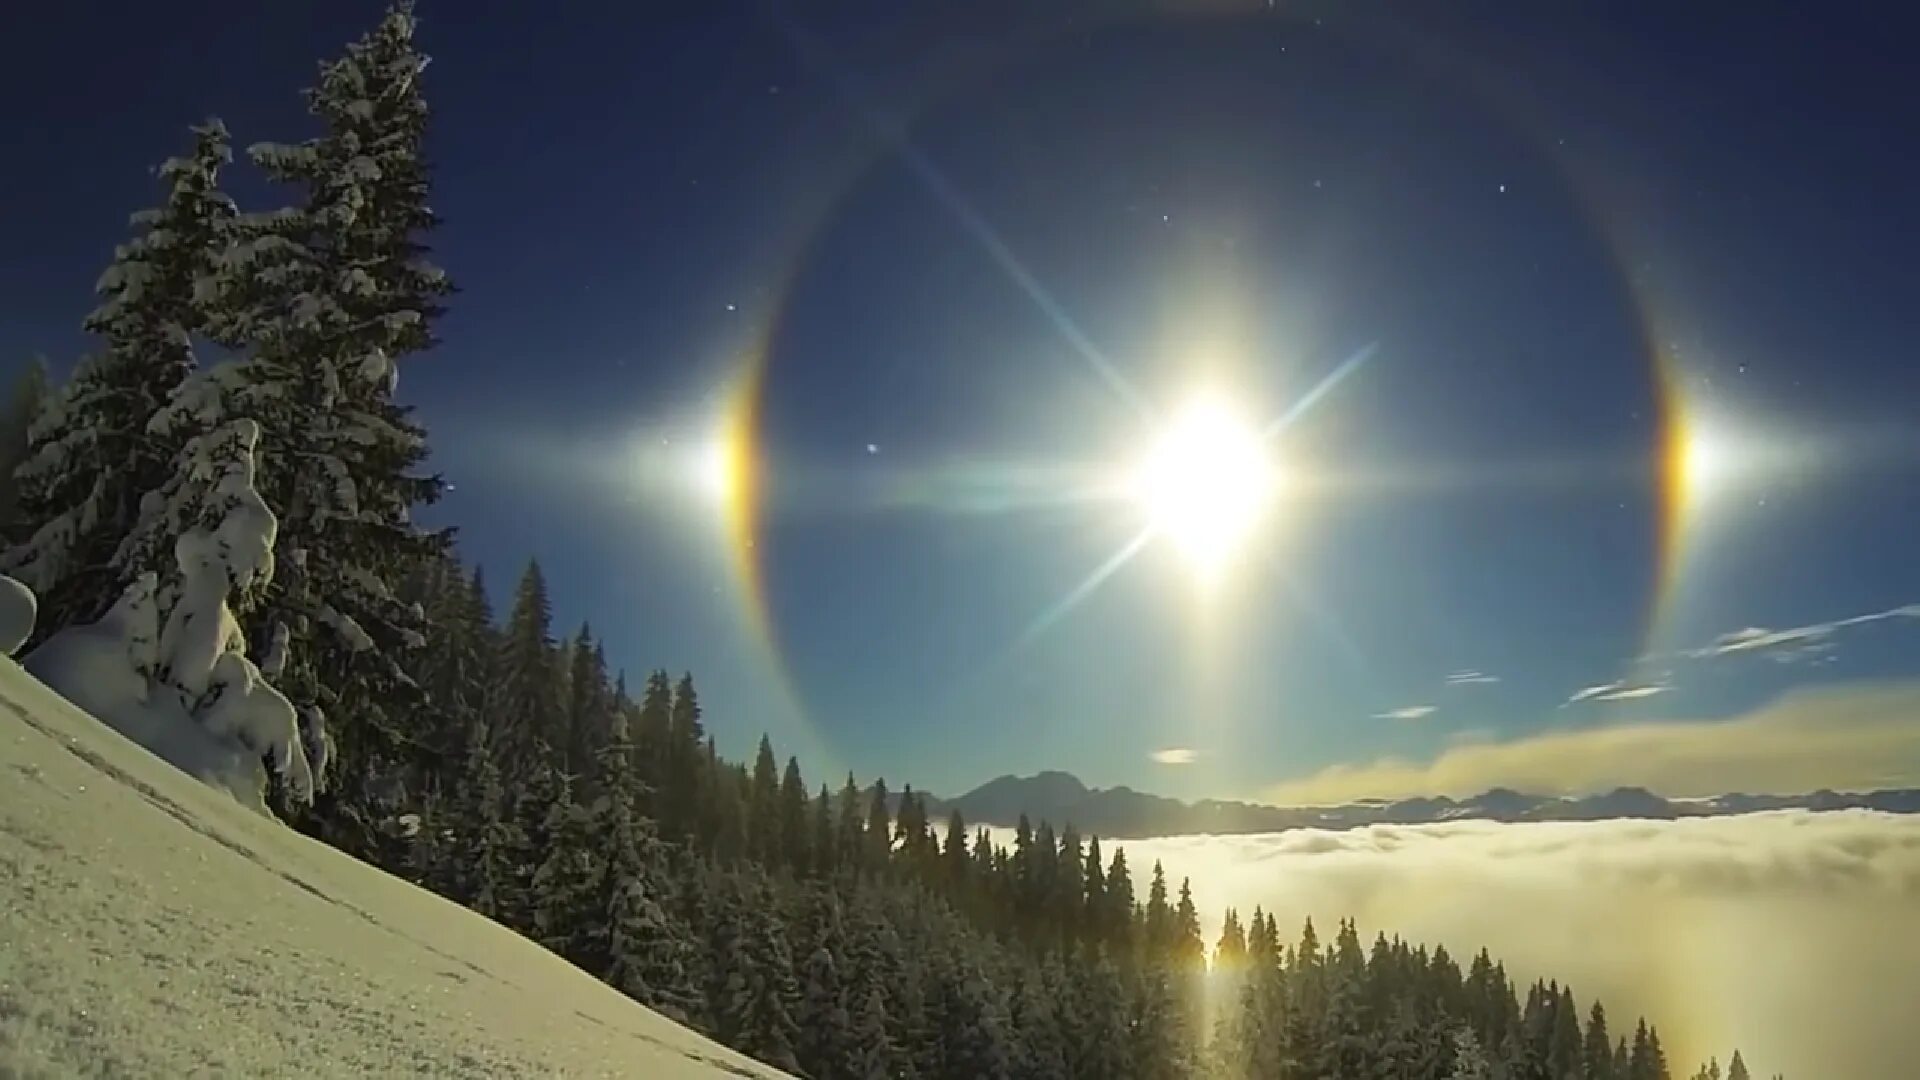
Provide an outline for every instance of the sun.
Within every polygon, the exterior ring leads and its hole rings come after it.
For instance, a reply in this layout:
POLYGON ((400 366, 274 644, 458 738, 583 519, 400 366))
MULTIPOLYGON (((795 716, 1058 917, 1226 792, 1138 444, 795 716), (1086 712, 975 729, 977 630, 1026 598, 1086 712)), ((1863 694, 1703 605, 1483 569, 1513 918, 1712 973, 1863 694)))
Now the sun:
POLYGON ((1203 579, 1217 578, 1251 537, 1268 510, 1277 490, 1277 471, 1262 433, 1217 395, 1202 395, 1193 399, 1165 427, 1135 470, 1129 490, 1146 513, 1152 533, 1169 541, 1203 579))

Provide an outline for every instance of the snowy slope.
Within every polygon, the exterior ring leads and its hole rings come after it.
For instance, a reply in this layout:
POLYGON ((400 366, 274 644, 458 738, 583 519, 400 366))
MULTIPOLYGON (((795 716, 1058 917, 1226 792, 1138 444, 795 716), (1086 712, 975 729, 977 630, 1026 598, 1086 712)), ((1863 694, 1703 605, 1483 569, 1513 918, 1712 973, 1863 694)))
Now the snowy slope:
POLYGON ((60 699, 10 661, 0 657, 0 1076, 613 1076, 695 1078, 781 1075, 653 1014, 513 933, 241 808, 232 798, 188 778, 60 699))

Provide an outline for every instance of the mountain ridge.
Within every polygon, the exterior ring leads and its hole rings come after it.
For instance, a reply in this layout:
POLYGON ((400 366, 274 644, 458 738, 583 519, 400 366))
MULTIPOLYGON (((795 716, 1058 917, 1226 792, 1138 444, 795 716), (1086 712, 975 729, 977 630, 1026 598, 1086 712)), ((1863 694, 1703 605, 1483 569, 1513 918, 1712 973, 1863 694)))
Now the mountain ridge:
POLYGON ((1826 788, 1798 795, 1731 793, 1705 798, 1667 798, 1643 787, 1627 786, 1581 796, 1536 795, 1499 786, 1463 799, 1442 795, 1387 800, 1371 799, 1327 806, 1288 806, 1220 799, 1186 801, 1139 791, 1129 787, 1095 788, 1063 770, 1044 770, 1029 776, 1001 775, 954 799, 921 794, 929 815, 937 821, 956 808, 968 824, 1014 826, 1023 814, 1032 822, 1049 821, 1059 830, 1071 825, 1083 833, 1121 840, 1173 835, 1262 833, 1309 827, 1338 831, 1378 824, 1425 824, 1458 820, 1488 820, 1506 822, 1642 819, 1668 820, 1686 817, 1722 816, 1783 809, 1822 811, 1865 809, 1898 814, 1920 814, 1920 788, 1898 788, 1842 793, 1826 788))

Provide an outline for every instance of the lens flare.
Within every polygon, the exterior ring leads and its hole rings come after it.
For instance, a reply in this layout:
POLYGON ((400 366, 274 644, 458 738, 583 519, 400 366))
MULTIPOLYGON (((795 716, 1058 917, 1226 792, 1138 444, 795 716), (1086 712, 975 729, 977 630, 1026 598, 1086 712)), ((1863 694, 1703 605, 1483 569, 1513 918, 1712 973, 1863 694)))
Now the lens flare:
POLYGON ((1277 490, 1276 473, 1261 433, 1217 396, 1197 397, 1168 425, 1137 470, 1131 488, 1156 534, 1168 539, 1202 578, 1216 578, 1245 544, 1264 517, 1277 490))

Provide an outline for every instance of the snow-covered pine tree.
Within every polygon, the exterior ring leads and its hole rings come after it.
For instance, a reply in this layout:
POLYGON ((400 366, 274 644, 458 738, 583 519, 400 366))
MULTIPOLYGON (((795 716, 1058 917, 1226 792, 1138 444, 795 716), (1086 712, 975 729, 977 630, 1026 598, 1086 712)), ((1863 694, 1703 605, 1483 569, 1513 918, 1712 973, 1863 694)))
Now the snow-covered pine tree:
POLYGON ((1043 968, 1029 965, 1022 968, 1009 1008, 1009 1016, 1014 1044, 1012 1073, 1016 1080, 1047 1080, 1068 1075, 1065 1029, 1056 993, 1047 986, 1047 977, 1043 968))
POLYGON ((1074 1011, 1076 1021, 1071 1030, 1069 1051, 1073 1060, 1076 1080, 1087 1080, 1131 1074, 1128 1033, 1129 1021, 1125 990, 1120 974, 1111 958, 1098 954, 1091 962, 1078 965, 1074 981, 1079 991, 1074 1011))
POLYGON ((819 1078, 842 1076, 853 1071, 855 1052, 853 1025, 854 993, 843 970, 846 947, 839 905, 832 893, 822 890, 811 895, 809 902, 810 934, 799 974, 800 990, 796 1019, 800 1032, 795 1050, 803 1074, 819 1078))
POLYGON ((799 1033, 793 1015, 799 995, 785 930, 773 911, 764 887, 751 891, 743 950, 746 961, 743 982, 729 982, 729 1008, 735 1010, 731 1025, 736 1035, 732 1045, 761 1061, 790 1072, 799 1069, 794 1049, 799 1033))
POLYGON ((878 986, 872 986, 863 993, 854 1031, 854 1051, 845 1076, 850 1080, 893 1080, 911 1074, 906 1070, 905 1061, 889 1033, 889 1022, 884 993, 878 986))
POLYGON ((1452 1068, 1445 1080, 1493 1080, 1494 1073, 1478 1038, 1470 1027, 1462 1027, 1454 1034, 1454 1056, 1452 1068))
POLYGON ((601 891, 602 867, 591 812, 573 800, 571 779, 563 774, 545 822, 543 858, 531 877, 531 901, 536 938, 549 949, 590 970, 605 971, 605 964, 595 965, 594 937, 605 916, 604 896, 601 891))
MULTIPOLYGON (((217 119, 195 127, 192 153, 167 160, 158 170, 169 191, 162 205, 133 215, 137 236, 120 247, 95 288, 101 302, 86 319, 85 328, 105 339, 102 350, 84 359, 66 386, 41 409, 29 430, 29 448, 15 471, 22 540, 0 557, 0 569, 34 589, 39 601, 39 623, 30 645, 62 628, 98 619, 141 572, 165 575, 172 570, 172 534, 153 544, 146 560, 133 566, 114 558, 124 538, 141 526, 144 498, 167 483, 187 434, 159 434, 150 425, 196 367, 192 339, 205 325, 205 309, 195 296, 195 282, 209 268, 235 217, 232 201, 218 189, 219 171, 230 159, 227 130, 217 119)), ((266 422, 250 411, 232 413, 266 422)))
POLYGON ((607 739, 595 755, 600 797, 593 808, 593 834, 600 844, 603 861, 601 880, 602 911, 588 924, 589 970, 603 972, 605 981, 645 1004, 682 1022, 698 1012, 690 966, 694 946, 690 929, 674 916, 667 894, 667 865, 651 824, 634 811, 639 779, 633 773, 625 716, 615 713, 607 739))
MULTIPOLYGON (((514 843, 508 857, 512 884, 505 895, 501 921, 529 937, 538 938, 539 933, 535 918, 537 906, 533 880, 553 845, 551 810, 560 799, 566 779, 553 764, 544 740, 535 739, 531 753, 532 762, 522 770, 522 777, 510 791, 506 817, 511 827, 509 835, 514 843)), ((496 735, 493 740, 497 748, 500 740, 496 735)))
POLYGON ((453 803, 450 821, 454 835, 451 883, 453 897, 486 917, 498 920, 518 906, 511 892, 517 885, 511 860, 517 847, 513 823, 507 818, 505 800, 485 720, 476 717, 464 750, 461 775, 451 792, 453 803))
POLYGON ((944 967, 937 999, 939 1010, 937 1029, 943 1075, 988 1080, 1004 1080, 1011 1075, 1014 1056, 1010 1025, 1000 989, 987 977, 977 957, 970 955, 963 940, 944 967))
POLYGON ((1185 1005, 1179 995, 1173 974, 1167 962, 1148 959, 1138 970, 1133 983, 1133 1006, 1130 1019, 1131 1055, 1135 1065, 1135 1074, 1145 1080, 1167 1080, 1186 1076, 1190 1069, 1190 1042, 1185 1005))
POLYGON ((181 448, 166 488, 174 569, 163 579, 151 571, 140 574, 101 620, 64 629, 28 657, 28 670, 83 709, 124 732, 184 770, 227 789, 240 801, 264 812, 269 768, 295 803, 310 801, 325 776, 324 732, 302 730, 294 708, 268 681, 284 652, 284 634, 259 668, 247 657, 235 614, 254 602, 272 575, 275 517, 254 486, 254 451, 260 432, 253 420, 209 416, 207 428, 181 448))
POLYGON ((422 151, 427 114, 420 81, 428 59, 415 48, 411 5, 401 2, 341 57, 324 64, 305 101, 323 131, 302 144, 256 144, 249 156, 274 179, 302 190, 299 205, 245 217, 199 294, 209 309, 209 334, 246 355, 229 388, 267 429, 260 451, 263 494, 283 512, 276 554, 283 569, 245 626, 256 644, 285 624, 294 637, 283 681, 296 701, 325 711, 337 735, 341 769, 333 800, 317 809, 321 833, 353 849, 356 831, 391 811, 384 804, 428 750, 405 722, 416 692, 403 660, 424 642, 421 614, 396 596, 395 587, 420 561, 444 550, 448 537, 416 528, 412 508, 438 498, 441 481, 412 473, 426 457, 424 432, 394 400, 397 361, 432 344, 429 327, 450 287, 444 274, 426 261, 419 235, 434 224, 422 151))

